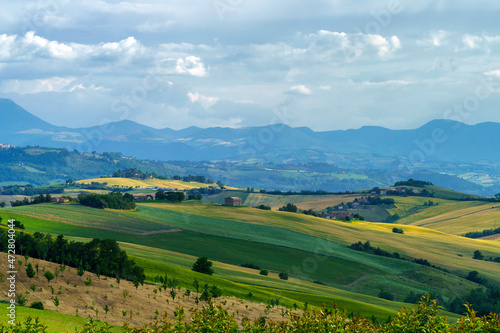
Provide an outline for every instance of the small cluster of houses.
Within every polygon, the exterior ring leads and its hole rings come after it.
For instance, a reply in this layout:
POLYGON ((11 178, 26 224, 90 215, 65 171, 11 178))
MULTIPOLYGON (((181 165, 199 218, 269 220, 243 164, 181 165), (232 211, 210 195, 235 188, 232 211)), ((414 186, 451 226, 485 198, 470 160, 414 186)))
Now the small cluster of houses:
POLYGON ((9 144, 4 144, 0 143, 0 149, 4 149, 13 148, 16 147, 9 144))
POLYGON ((343 220, 348 217, 350 217, 350 212, 346 211, 334 211, 329 213, 325 213, 318 215, 318 216, 322 218, 336 220, 334 219, 339 219, 343 220))

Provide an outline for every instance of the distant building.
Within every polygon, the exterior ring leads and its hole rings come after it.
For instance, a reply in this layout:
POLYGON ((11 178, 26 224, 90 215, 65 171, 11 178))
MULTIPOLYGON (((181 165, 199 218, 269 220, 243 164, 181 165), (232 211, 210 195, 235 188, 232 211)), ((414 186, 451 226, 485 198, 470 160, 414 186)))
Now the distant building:
POLYGON ((333 219, 331 220, 338 219, 345 219, 346 217, 350 217, 350 212, 346 211, 333 211, 333 212, 320 215, 320 217, 328 219, 333 219))
POLYGON ((242 199, 239 197, 226 197, 225 200, 225 205, 228 206, 242 206, 242 199))
POLYGON ((58 201, 60 203, 66 203, 70 202, 70 199, 66 198, 59 198, 58 201))
POLYGON ((144 201, 153 200, 153 199, 152 195, 142 194, 133 194, 135 201, 144 201))
POLYGON ((352 209, 359 209, 360 207, 360 203, 358 202, 353 202, 352 205, 352 209))
POLYGON ((387 195, 387 190, 381 190, 380 193, 382 195, 387 195))

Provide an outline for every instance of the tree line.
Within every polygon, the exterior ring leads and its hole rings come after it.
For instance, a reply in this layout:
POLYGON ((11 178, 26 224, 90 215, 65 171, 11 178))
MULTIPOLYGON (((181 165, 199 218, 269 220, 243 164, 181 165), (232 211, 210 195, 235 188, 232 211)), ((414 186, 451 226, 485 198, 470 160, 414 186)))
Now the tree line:
MULTIPOLYGON (((77 268, 83 270, 106 276, 123 278, 129 280, 143 283, 145 278, 144 269, 136 265, 134 261, 129 259, 125 251, 120 248, 116 240, 108 239, 95 239, 86 243, 65 240, 63 235, 59 235, 54 239, 52 235, 36 232, 33 234, 20 232, 15 235, 16 247, 19 251, 19 254, 77 268)), ((0 250, 5 252, 8 248, 8 238, 6 230, 2 228, 0 231, 0 250)))
POLYGON ((35 204, 43 203, 52 202, 52 196, 48 193, 45 195, 41 194, 37 196, 35 196, 30 199, 29 200, 26 196, 23 200, 18 200, 12 201, 10 202, 12 207, 28 205, 35 204))
POLYGON ((471 238, 480 238, 497 234, 500 234, 500 226, 499 228, 493 229, 486 229, 482 231, 479 231, 469 232, 463 235, 464 237, 471 238))

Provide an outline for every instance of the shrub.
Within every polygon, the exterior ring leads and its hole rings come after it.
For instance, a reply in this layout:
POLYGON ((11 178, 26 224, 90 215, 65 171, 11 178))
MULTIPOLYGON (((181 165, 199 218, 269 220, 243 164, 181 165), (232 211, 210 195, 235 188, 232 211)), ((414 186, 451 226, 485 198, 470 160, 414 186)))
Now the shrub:
POLYGON ((288 273, 284 272, 282 272, 279 274, 279 278, 283 280, 288 280, 288 273))
POLYGON ((395 300, 394 299, 394 295, 388 291, 384 290, 381 290, 379 293, 378 297, 381 298, 391 301, 395 300))
POLYGON ((268 276, 268 270, 264 269, 261 269, 259 274, 261 275, 268 276))
POLYGON ((38 301, 40 302, 35 302, 31 303, 30 308, 38 309, 40 310, 44 310, 44 306, 42 302, 38 301))
POLYGON ((398 228, 394 227, 392 230, 393 234, 394 233, 404 234, 404 230, 402 228, 398 228))

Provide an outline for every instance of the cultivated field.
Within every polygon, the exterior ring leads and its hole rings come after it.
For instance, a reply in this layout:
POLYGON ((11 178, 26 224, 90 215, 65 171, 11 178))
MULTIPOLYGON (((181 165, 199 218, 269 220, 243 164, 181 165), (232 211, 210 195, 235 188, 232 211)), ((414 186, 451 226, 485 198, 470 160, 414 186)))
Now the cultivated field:
POLYGON ((187 190, 195 188, 205 188, 211 186, 218 186, 214 184, 208 184, 193 182, 187 182, 176 180, 171 180, 149 179, 141 180, 125 178, 96 178, 94 179, 87 179, 78 181, 75 183, 86 184, 91 184, 92 182, 103 183, 107 183, 107 186, 128 187, 138 188, 153 187, 165 187, 176 188, 179 190, 187 190))

